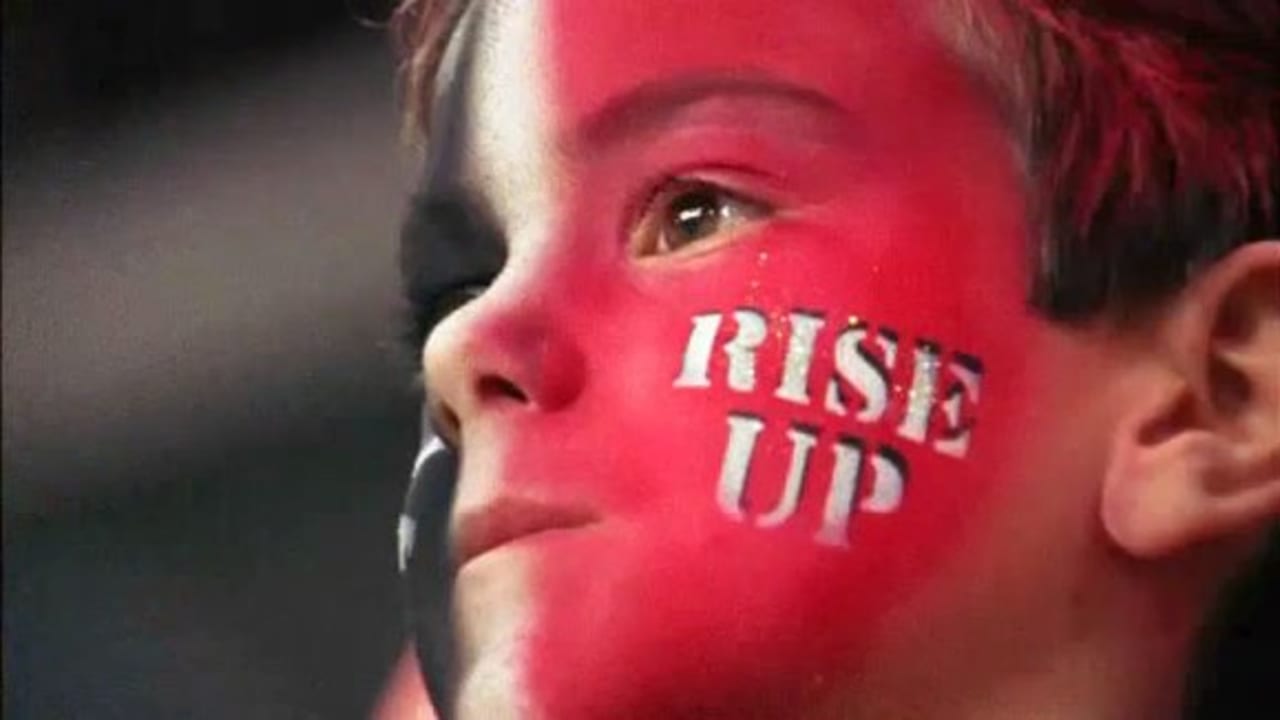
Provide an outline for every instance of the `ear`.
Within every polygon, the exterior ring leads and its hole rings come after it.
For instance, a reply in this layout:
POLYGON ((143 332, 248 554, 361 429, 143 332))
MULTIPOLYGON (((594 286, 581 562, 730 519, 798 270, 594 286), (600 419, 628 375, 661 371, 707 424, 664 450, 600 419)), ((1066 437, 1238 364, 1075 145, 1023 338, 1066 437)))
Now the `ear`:
POLYGON ((1126 391, 1130 412, 1114 436, 1101 498, 1102 523, 1113 542, 1131 555, 1148 558, 1166 556, 1199 543, 1246 536, 1280 518, 1280 240, 1250 242, 1215 264, 1192 283, 1162 315, 1131 393, 1126 391))

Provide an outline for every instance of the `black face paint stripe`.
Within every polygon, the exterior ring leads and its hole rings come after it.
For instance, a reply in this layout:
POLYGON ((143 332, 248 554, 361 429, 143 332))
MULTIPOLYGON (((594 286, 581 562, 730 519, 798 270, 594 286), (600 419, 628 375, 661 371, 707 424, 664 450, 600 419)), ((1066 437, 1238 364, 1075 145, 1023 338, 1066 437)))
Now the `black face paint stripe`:
POLYGON ((444 314, 438 306, 442 295, 463 285, 487 285, 505 265, 507 252, 505 239, 485 196, 467 185, 466 166, 472 141, 470 98, 472 87, 480 17, 463 17, 455 31, 459 45, 451 82, 444 86, 432 109, 432 131, 420 187, 412 199, 400 233, 400 262, 402 291, 409 305, 410 315, 405 340, 416 353, 428 334, 444 314))
POLYGON ((400 260, 402 293, 408 304, 409 315, 405 335, 410 351, 416 356, 427 336, 442 319, 458 306, 456 292, 462 288, 487 287, 501 270, 506 261, 505 242, 489 216, 466 199, 457 195, 431 196, 420 194, 414 200, 402 231, 400 260))
POLYGON ((456 690, 454 683, 456 633, 452 623, 452 602, 454 574, 448 543, 448 525, 456 486, 458 466, 457 454, 437 438, 428 436, 414 468, 397 531, 399 558, 410 628, 425 685, 441 720, 451 720, 456 690))
MULTIPOLYGON (((401 259, 407 276, 421 283, 415 290, 430 298, 456 283, 459 278, 494 276, 505 261, 505 244, 493 223, 476 211, 484 206, 457 192, 464 180, 470 118, 467 103, 477 48, 477 23, 462 18, 454 42, 461 43, 452 81, 433 108, 433 135, 424 170, 422 191, 432 212, 410 216, 423 224, 407 224, 402 239, 401 259)), ((458 631, 452 618, 455 575, 448 539, 449 524, 456 491, 459 465, 458 454, 435 436, 424 410, 422 449, 413 468, 398 531, 399 557, 410 628, 424 683, 440 720, 452 720, 456 713, 458 631)))

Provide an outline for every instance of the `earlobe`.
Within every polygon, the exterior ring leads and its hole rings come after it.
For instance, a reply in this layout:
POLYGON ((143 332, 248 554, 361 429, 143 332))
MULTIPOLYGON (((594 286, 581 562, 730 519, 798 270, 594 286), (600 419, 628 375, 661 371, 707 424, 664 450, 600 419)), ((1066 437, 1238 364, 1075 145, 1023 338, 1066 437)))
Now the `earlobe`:
POLYGON ((1101 498, 1101 520, 1112 542, 1131 555, 1148 558, 1163 557, 1203 542, 1249 535, 1280 517, 1280 241, 1258 241, 1242 247, 1212 266, 1175 300, 1162 317, 1155 343, 1142 359, 1146 366, 1129 394, 1129 415, 1115 431, 1101 498))

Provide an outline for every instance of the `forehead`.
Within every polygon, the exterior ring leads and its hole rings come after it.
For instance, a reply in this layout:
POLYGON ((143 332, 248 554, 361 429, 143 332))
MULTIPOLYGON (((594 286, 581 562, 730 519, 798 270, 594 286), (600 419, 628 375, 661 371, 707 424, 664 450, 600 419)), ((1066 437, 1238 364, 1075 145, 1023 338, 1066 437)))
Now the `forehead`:
POLYGON ((710 0, 694 3, 671 0, 637 3, 552 0, 547 3, 548 40, 560 84, 560 95, 568 107, 587 111, 622 86, 640 84, 668 75, 693 72, 756 73, 811 88, 836 98, 848 99, 899 63, 919 59, 920 53, 935 44, 916 3, 904 0, 710 0))
POLYGON ((639 83, 674 71, 766 69, 780 77, 799 76, 836 94, 853 87, 869 73, 893 63, 916 60, 921 50, 934 45, 932 2, 913 0, 654 0, 627 2, 590 0, 471 0, 441 69, 444 85, 461 69, 489 77, 528 81, 539 71, 573 99, 588 103, 614 91, 619 84, 639 83))
POLYGON ((473 0, 454 34, 441 68, 435 107, 436 146, 465 144, 473 168, 501 155, 526 153, 536 144, 545 152, 577 123, 629 89, 680 76, 713 75, 760 76, 814 90, 854 109, 884 99, 885 93, 928 92, 928 71, 950 64, 933 31, 929 5, 911 0, 659 0, 640 2, 601 2, 597 0, 473 0))

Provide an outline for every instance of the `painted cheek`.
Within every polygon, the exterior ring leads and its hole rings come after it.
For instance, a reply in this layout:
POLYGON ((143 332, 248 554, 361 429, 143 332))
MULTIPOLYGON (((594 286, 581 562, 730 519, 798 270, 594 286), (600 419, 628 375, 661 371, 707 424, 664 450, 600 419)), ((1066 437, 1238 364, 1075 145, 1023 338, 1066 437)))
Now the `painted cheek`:
MULTIPOLYGON (((946 169, 914 179, 907 199, 888 182, 879 193, 842 199, 805 222, 783 224, 699 261, 647 270, 566 261, 561 279, 579 298, 564 320, 587 349, 587 384, 573 407, 529 425, 514 442, 511 466, 551 496, 580 498, 600 509, 605 522, 549 545, 537 560, 534 626, 526 652, 528 688, 547 717, 659 717, 722 712, 736 717, 785 716, 798 702, 830 692, 831 667, 854 668, 891 608, 930 586, 983 513, 1005 472, 1001 447, 1025 413, 1018 357, 1034 331, 1019 307, 1016 222, 992 221, 1008 212, 934 189, 955 186, 946 169)), ((585 34, 555 31, 557 66, 610 70, 590 48, 574 44, 585 34)), ((556 107, 567 117, 582 112, 590 95, 565 75, 556 107)), ((570 196, 566 217, 589 217, 590 197, 570 196)))
POLYGON ((555 495, 589 499, 607 518, 600 527, 566 540, 540 559, 535 590, 537 611, 527 671, 534 694, 552 717, 597 717, 624 708, 641 716, 661 716, 697 707, 764 716, 796 701, 795 688, 820 694, 824 669, 850 666, 891 607, 930 585, 1003 474, 997 442, 1012 430, 1000 421, 1022 411, 1003 400, 1018 395, 1016 352, 1025 319, 991 313, 982 295, 966 302, 971 278, 941 258, 885 255, 874 247, 835 262, 822 262, 827 236, 785 231, 761 234, 746 243, 678 270, 652 273, 636 287, 621 273, 582 301, 575 324, 590 346, 589 387, 575 407, 521 437, 514 462, 555 495))

